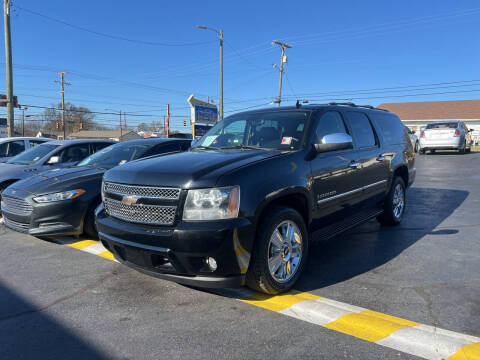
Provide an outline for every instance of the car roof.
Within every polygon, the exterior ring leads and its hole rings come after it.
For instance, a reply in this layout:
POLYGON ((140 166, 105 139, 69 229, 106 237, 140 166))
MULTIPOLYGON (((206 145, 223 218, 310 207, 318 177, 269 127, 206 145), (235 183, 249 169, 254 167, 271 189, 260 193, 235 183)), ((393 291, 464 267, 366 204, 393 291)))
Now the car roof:
POLYGON ((299 104, 295 106, 285 106, 274 108, 265 108, 236 113, 231 115, 246 114, 251 114, 269 112, 281 112, 309 110, 309 111, 322 110, 336 110, 340 109, 357 110, 361 110, 361 111, 378 113, 395 115, 387 110, 378 108, 368 105, 357 105, 353 103, 339 103, 317 104, 299 104))
POLYGON ((79 144, 102 143, 113 144, 117 142, 113 140, 93 139, 76 139, 74 140, 55 140, 48 142, 48 144, 53 145, 67 146, 68 145, 79 144))
POLYGON ((37 140, 52 141, 52 139, 39 137, 8 137, 6 138, 0 138, 0 142, 4 142, 22 140, 37 140))
POLYGON ((137 139, 129 140, 121 142, 122 144, 126 143, 131 144, 140 144, 144 143, 151 144, 157 144, 179 142, 189 142, 193 141, 191 139, 175 138, 146 138, 142 139, 137 139))

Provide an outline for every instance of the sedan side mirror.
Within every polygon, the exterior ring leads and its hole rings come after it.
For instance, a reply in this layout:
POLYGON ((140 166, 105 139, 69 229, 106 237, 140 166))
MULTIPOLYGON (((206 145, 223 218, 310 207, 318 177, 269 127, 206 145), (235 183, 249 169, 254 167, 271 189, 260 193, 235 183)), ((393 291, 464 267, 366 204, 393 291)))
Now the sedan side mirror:
POLYGON ((471 132, 475 131, 475 129, 471 129, 473 128, 469 129, 469 132, 471 132))
POLYGON ((321 153, 326 152, 340 150, 349 149, 353 148, 353 141, 351 136, 345 133, 335 133, 326 135, 321 139, 321 143, 317 144, 313 144, 317 153, 321 153))
POLYGON ((48 160, 47 164, 51 165, 56 164, 60 162, 60 160, 59 156, 53 156, 48 160))

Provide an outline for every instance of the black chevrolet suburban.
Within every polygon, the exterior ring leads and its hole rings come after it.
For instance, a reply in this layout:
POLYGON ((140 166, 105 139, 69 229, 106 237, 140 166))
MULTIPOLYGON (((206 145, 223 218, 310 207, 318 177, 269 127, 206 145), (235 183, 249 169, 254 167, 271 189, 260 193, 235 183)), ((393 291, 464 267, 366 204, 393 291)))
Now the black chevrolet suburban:
POLYGON ((244 285, 272 295, 286 291, 295 284, 304 269, 311 240, 331 237, 373 218, 377 218, 382 224, 393 226, 401 223, 405 210, 405 190, 415 179, 414 152, 408 134, 397 116, 387 111, 353 104, 301 105, 252 111, 233 115, 219 122, 188 151, 129 163, 106 172, 102 186, 103 204, 97 209, 96 218, 100 239, 119 261, 147 274, 198 287, 232 287, 244 285))

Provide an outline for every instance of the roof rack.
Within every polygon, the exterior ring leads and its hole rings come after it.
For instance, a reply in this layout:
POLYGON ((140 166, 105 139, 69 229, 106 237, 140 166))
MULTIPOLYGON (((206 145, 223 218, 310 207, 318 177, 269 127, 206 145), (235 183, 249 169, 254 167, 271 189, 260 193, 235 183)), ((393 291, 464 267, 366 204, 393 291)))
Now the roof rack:
POLYGON ((339 105, 344 106, 359 107, 371 109, 384 111, 389 112, 388 110, 384 109, 377 108, 373 106, 369 105, 358 105, 354 103, 350 102, 339 103, 335 102, 331 102, 327 104, 330 105, 339 105))

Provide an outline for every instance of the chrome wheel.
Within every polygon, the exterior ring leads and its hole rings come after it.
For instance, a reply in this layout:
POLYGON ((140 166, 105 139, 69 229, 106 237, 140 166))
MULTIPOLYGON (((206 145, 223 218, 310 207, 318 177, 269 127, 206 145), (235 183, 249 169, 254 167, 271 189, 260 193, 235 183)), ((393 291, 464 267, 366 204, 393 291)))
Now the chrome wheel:
POLYGON ((393 197, 393 213, 395 217, 395 218, 399 219, 402 215, 404 210, 405 202, 405 192, 402 185, 398 183, 395 187, 393 197))
POLYGON ((268 266, 270 274, 275 280, 281 283, 287 282, 293 277, 300 265, 302 257, 302 236, 299 228, 293 221, 287 220, 280 223, 273 232, 269 240, 268 253, 268 266))

